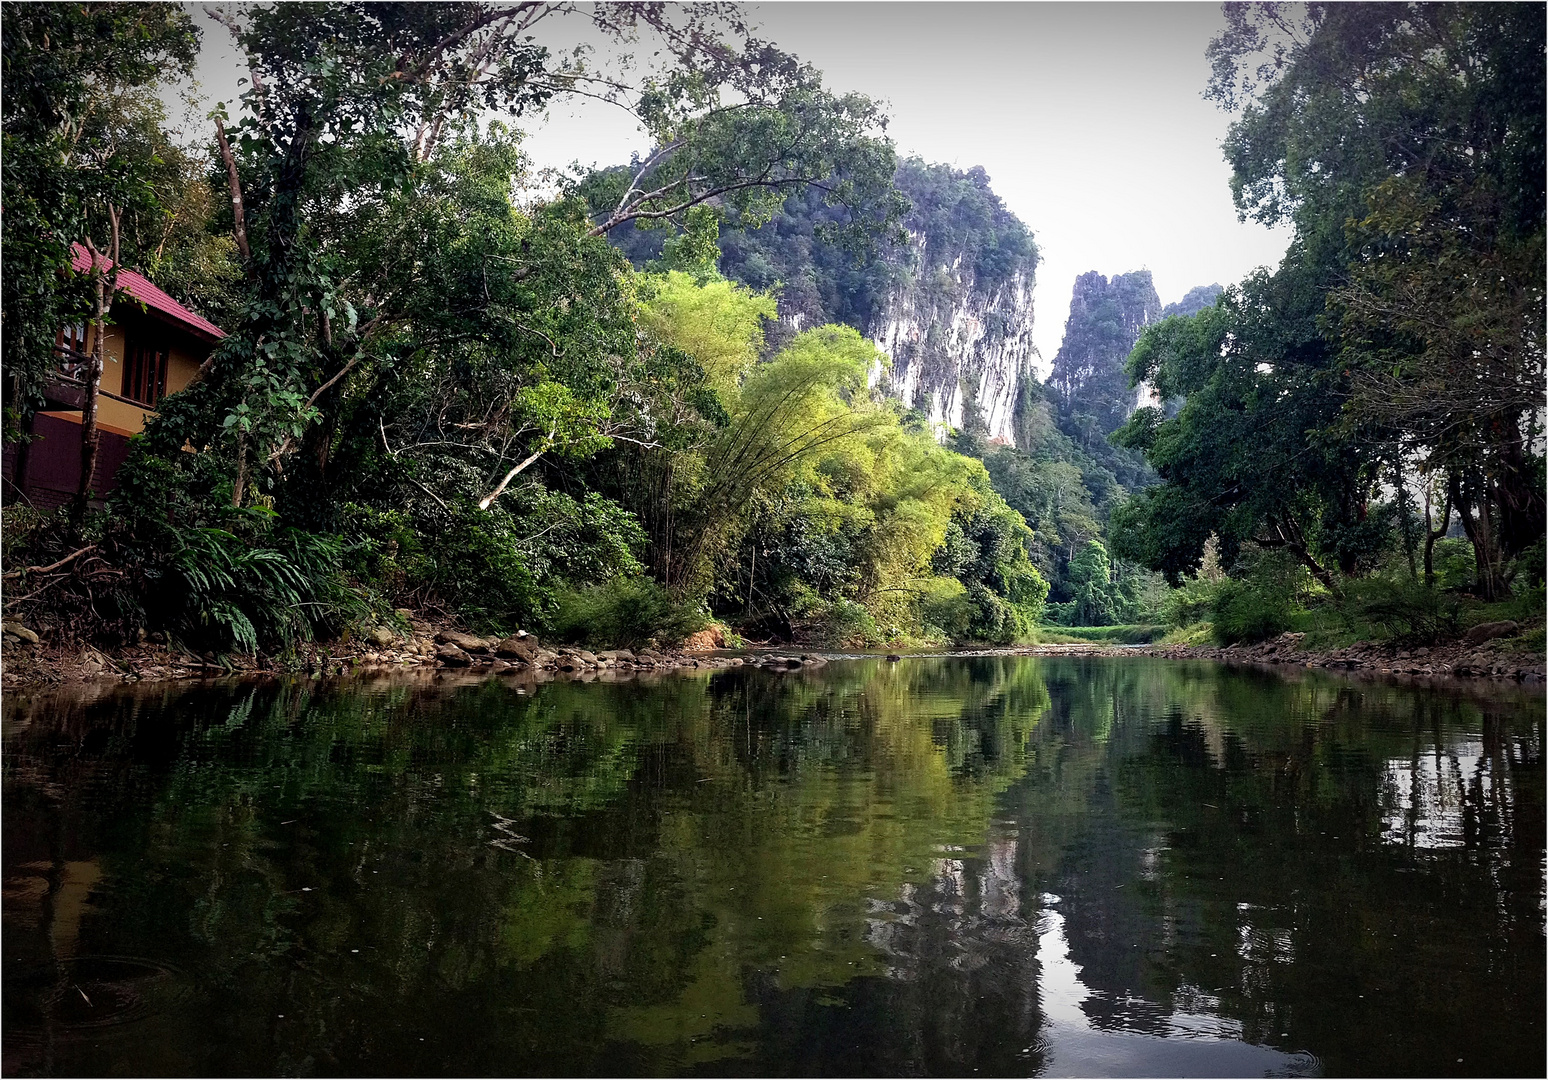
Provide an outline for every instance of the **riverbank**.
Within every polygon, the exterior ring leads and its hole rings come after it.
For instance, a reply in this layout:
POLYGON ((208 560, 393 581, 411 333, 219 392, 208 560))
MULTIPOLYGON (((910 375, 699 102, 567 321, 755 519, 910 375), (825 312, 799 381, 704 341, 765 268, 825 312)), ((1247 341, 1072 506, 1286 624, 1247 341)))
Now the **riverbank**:
MULTIPOLYGON (((617 677, 633 673, 753 665, 777 670, 822 665, 833 652, 797 647, 782 651, 725 650, 723 641, 707 634, 695 635, 682 648, 598 650, 544 643, 535 635, 521 633, 505 638, 483 637, 417 617, 405 617, 401 628, 378 627, 353 640, 311 644, 286 657, 196 655, 175 646, 149 641, 110 650, 49 640, 16 623, 6 623, 0 655, 0 685, 9 690, 94 681, 134 682, 253 675, 307 674, 327 677, 417 671, 483 675, 528 673, 535 677, 617 677)), ((1258 644, 1221 647, 1190 645, 1127 645, 1063 642, 1014 647, 949 650, 954 655, 1144 656, 1450 679, 1504 680, 1543 684, 1546 658, 1514 624, 1487 624, 1463 639, 1407 649, 1390 642, 1361 642, 1338 649, 1306 648, 1304 634, 1288 633, 1258 644)))
POLYGON ((1286 633, 1264 642, 1223 647, 1184 645, 1095 646, 1085 649, 1072 645, 1038 647, 1030 652, 1077 651, 1099 655, 1142 655, 1173 659, 1200 659, 1249 664, 1298 666, 1309 668, 1456 679, 1488 679, 1543 683, 1545 679, 1545 658, 1541 650, 1532 651, 1531 645, 1501 624, 1488 624, 1474 630, 1496 630, 1495 636, 1477 635, 1429 646, 1406 647, 1390 642, 1366 641, 1335 649, 1308 648, 1304 645, 1305 633, 1286 633))
POLYGON ((327 676, 425 670, 481 674, 594 675, 751 665, 785 669, 821 665, 827 661, 806 649, 730 656, 719 648, 724 641, 706 633, 692 636, 681 648, 652 648, 591 651, 577 646, 545 644, 536 635, 521 633, 504 638, 484 637, 408 615, 400 628, 377 627, 352 640, 308 644, 286 657, 197 655, 175 646, 150 640, 111 650, 70 642, 52 642, 19 623, 6 622, 0 653, 0 685, 7 689, 35 688, 99 680, 130 682, 208 678, 235 675, 305 674, 327 676))

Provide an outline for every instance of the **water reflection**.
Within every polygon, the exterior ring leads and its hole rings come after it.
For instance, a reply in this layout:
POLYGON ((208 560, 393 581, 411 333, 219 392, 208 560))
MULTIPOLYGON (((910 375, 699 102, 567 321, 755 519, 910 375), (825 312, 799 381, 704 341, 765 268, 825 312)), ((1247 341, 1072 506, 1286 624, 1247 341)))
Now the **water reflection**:
POLYGON ((788 676, 747 670, 637 682, 383 681, 369 685, 272 682, 7 701, 4 806, 5 1071, 9 1073, 547 1073, 1223 1075, 1402 1072, 1538 1072, 1543 1066, 1542 696, 1478 696, 1155 661, 997 658, 846 661, 788 676))

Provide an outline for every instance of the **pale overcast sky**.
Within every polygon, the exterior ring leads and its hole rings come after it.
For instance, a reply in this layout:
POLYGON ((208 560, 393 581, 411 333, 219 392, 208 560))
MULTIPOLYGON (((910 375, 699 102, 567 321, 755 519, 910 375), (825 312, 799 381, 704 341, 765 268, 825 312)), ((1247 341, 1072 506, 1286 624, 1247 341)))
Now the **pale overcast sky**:
MULTIPOLYGON (((1111 275, 1148 267, 1163 303, 1175 301, 1194 285, 1237 281, 1257 266, 1277 264, 1290 234, 1239 222, 1231 203, 1227 169, 1219 149, 1230 118, 1200 96, 1210 71, 1203 50, 1222 22, 1217 3, 831 3, 789 2, 746 5, 766 37, 819 67, 835 91, 860 91, 890 104, 890 133, 900 152, 965 169, 982 164, 1004 203, 1034 231, 1045 260, 1037 275, 1035 340, 1047 366, 1059 346, 1075 276, 1091 269, 1111 275)), ((527 148, 537 166, 619 163, 647 144, 627 114, 609 105, 554 106, 545 122, 532 117, 527 148)), ((241 75, 225 31, 195 7, 206 33, 199 74, 206 95, 228 98, 241 75)))

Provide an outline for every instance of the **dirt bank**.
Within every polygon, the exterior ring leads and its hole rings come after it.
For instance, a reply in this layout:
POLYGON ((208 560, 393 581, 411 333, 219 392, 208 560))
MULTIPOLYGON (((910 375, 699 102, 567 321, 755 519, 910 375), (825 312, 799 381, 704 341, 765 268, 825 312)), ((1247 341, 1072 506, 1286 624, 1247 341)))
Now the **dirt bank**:
POLYGON ((1545 678, 1545 656, 1523 648, 1518 639, 1501 637, 1471 641, 1463 639, 1412 648, 1378 642, 1364 642, 1333 650, 1306 649, 1303 634, 1287 633, 1259 644, 1222 647, 1145 645, 1139 646, 1077 645, 1044 645, 1025 650, 1028 654, 1057 655, 1152 656, 1174 659, 1198 659, 1266 665, 1290 665, 1311 668, 1456 679, 1494 679, 1542 683, 1545 678))
MULTIPOLYGON (((331 676, 409 671, 479 674, 529 673, 535 677, 623 676, 629 673, 688 668, 721 668, 749 664, 777 669, 812 667, 825 662, 815 651, 759 652, 733 656, 713 649, 709 639, 691 641, 688 648, 590 651, 572 646, 548 646, 529 634, 504 639, 484 638, 429 620, 409 616, 404 629, 377 628, 359 639, 307 645, 289 657, 196 655, 177 647, 151 641, 110 650, 59 640, 7 623, 0 655, 0 685, 9 690, 71 683, 206 678, 245 674, 309 674, 331 676)), ((961 651, 959 655, 1021 655, 1150 656, 1425 677, 1429 679, 1490 679, 1542 684, 1545 678, 1544 656, 1505 636, 1479 641, 1458 640, 1429 647, 1407 648, 1371 641, 1333 650, 1306 649, 1303 635, 1291 633, 1252 646, 1120 646, 1076 643, 961 651)))

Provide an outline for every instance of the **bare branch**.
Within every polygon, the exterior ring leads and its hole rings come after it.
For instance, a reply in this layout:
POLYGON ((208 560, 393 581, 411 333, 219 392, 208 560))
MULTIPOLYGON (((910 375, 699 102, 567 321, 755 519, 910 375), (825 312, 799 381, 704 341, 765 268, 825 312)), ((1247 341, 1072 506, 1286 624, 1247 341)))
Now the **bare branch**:
POLYGON ((244 201, 238 172, 222 121, 217 117, 215 121, 217 136, 222 158, 226 169, 234 222, 233 232, 238 249, 244 261, 252 258, 246 231, 244 201))

